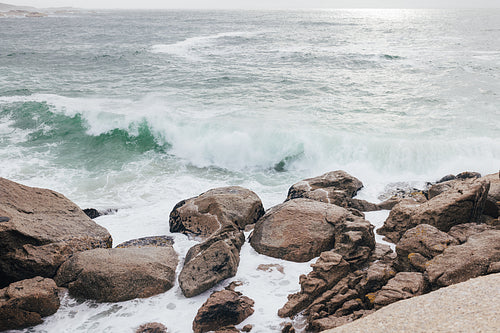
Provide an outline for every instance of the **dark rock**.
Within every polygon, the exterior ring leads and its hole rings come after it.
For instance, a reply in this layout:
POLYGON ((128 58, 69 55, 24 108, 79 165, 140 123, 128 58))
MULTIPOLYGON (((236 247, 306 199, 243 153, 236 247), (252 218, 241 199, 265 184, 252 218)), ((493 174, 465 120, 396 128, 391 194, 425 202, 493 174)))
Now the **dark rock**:
POLYGON ((400 272, 385 285, 376 295, 374 302, 375 308, 379 308, 397 301, 405 299, 424 294, 428 288, 428 284, 422 273, 416 272, 400 272))
POLYGON ((83 211, 89 218, 94 219, 102 215, 95 209, 93 208, 86 208, 88 209, 83 209, 83 211))
POLYGON ((459 179, 468 179, 477 178, 481 178, 481 174, 477 172, 474 172, 466 171, 461 173, 460 173, 456 175, 456 178, 459 179))
POLYGON ((241 331, 244 332, 249 332, 253 329, 253 325, 249 324, 248 324, 244 326, 243 326, 241 331))
POLYGON ((253 309, 254 301, 238 292, 226 289, 221 291, 214 292, 202 306, 198 311, 193 323, 193 329, 194 333, 199 333, 217 330, 229 325, 237 325, 254 313, 253 309))
POLYGON ((447 175, 443 177, 439 180, 438 179, 437 183, 441 183, 456 179, 455 175, 450 174, 448 175, 447 175))
POLYGON ((167 333, 167 327, 160 323, 154 322, 150 323, 149 323, 141 325, 135 332, 136 333, 167 333))
POLYGON ((78 298, 93 299, 102 302, 118 302, 138 298, 146 298, 167 291, 174 285, 176 268, 178 262, 177 255, 172 247, 146 247, 142 248, 130 248, 96 249, 78 253, 74 255, 61 266, 55 279, 58 285, 67 287, 71 295, 78 298))
POLYGON ((217 333, 240 333, 240 331, 233 325, 229 325, 224 327, 223 327, 216 330, 210 332, 217 333))
POLYGON ((426 273, 428 274, 429 280, 434 287, 441 287, 463 282, 475 277, 486 274, 491 263, 500 261, 500 230, 487 230, 480 233, 471 235, 465 243, 460 245, 448 247, 445 251, 428 262, 426 266, 426 273))
POLYGON ((141 247, 172 247, 174 243, 173 237, 164 235, 162 236, 152 236, 135 239, 124 242, 116 246, 116 248, 120 248, 141 247))
POLYGON ((437 196, 422 204, 410 204, 401 202, 392 209, 390 214, 383 227, 378 229, 378 233, 384 235, 393 242, 397 243, 403 234, 408 230, 420 224, 428 224, 446 232, 454 225, 476 221, 481 215, 489 188, 489 182, 481 179, 473 179, 467 180, 459 181, 443 194, 437 196))
POLYGON ((199 196, 179 202, 174 208, 170 215, 170 232, 181 232, 189 235, 198 236, 205 239, 229 224, 236 226, 243 231, 246 225, 254 223, 265 213, 260 198, 253 192, 238 186, 233 186, 213 189, 199 195, 199 196))
POLYGON ((42 318, 54 314, 58 309, 60 305, 58 294, 58 289, 54 281, 51 279, 40 277, 32 278, 12 283, 7 287, 0 290, 0 331, 15 329, 19 329, 31 326, 37 325, 43 322, 42 318))
POLYGON ((500 214, 500 173, 491 174, 483 177, 483 178, 490 182, 490 187, 487 198, 485 203, 484 214, 485 214, 494 218, 498 218, 500 214))
POLYGON ((307 275, 301 275, 299 281, 301 288, 300 292, 288 296, 288 301, 278 312, 279 317, 289 317, 294 315, 301 311, 313 303, 317 297, 321 295, 326 291, 330 289, 349 273, 349 264, 338 254, 332 251, 321 252, 320 258, 312 265, 313 271, 307 275))
POLYGON ((61 264, 74 253, 90 249, 102 247, 111 247, 112 240, 109 232, 86 216, 81 209, 61 194, 50 190, 28 187, 0 177, 0 216, 4 217, 4 222, 0 223, 0 238, 2 243, 0 249, 0 288, 5 286, 14 281, 31 278, 36 276, 53 277, 61 264))
POLYGON ((292 323, 288 322, 284 324, 282 329, 281 333, 295 333, 295 328, 294 328, 292 323))
POLYGON ((424 257, 427 261, 442 253, 449 246, 458 244, 457 240, 448 234, 443 232, 432 226, 427 224, 420 224, 413 228, 405 232, 405 233, 396 246, 398 269, 401 271, 407 271, 418 268, 418 270, 422 269, 422 258, 414 254, 419 254, 424 257), (413 261, 417 266, 412 265, 413 261))
POLYGON ((239 252, 245 240, 244 233, 232 225, 228 225, 201 244, 194 245, 188 252, 185 259, 184 265, 178 279, 181 289, 186 297, 192 297, 201 293, 209 289, 225 279, 235 275, 239 264, 239 252))

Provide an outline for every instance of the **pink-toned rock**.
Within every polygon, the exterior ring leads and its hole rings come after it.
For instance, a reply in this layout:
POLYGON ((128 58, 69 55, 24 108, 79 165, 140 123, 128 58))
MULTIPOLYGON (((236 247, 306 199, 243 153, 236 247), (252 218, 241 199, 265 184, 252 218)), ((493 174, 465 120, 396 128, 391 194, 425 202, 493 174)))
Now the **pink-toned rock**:
POLYGON ((31 278, 36 276, 53 277, 60 265, 74 253, 95 248, 102 248, 111 247, 112 239, 108 231, 94 222, 76 205, 61 194, 50 190, 30 187, 0 178, 0 288, 14 281, 31 278))
POLYGON ((255 223, 264 213, 263 205, 259 197, 253 192, 247 189, 237 186, 232 186, 213 189, 203 193, 196 197, 179 202, 173 209, 170 215, 170 232, 180 232, 205 239, 229 224, 237 226, 239 229, 244 230, 246 225, 255 223))
POLYGON ((376 295, 374 302, 375 308, 379 308, 395 302, 401 300, 424 294, 428 289, 428 283, 425 279, 422 273, 416 272, 400 272, 385 285, 376 295))

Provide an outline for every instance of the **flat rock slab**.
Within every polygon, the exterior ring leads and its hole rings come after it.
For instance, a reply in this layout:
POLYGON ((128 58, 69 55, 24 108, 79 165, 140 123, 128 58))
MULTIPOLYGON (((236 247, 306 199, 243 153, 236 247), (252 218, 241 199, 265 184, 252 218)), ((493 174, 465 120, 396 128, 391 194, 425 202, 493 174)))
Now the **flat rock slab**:
POLYGON ((60 305, 56 283, 51 279, 40 277, 19 281, 11 284, 7 287, 0 290, 0 331, 12 329, 18 329, 39 324, 43 322, 42 317, 48 316, 54 314, 58 309, 60 305))
POLYGON ((55 279, 58 285, 67 287, 72 296, 87 299, 92 299, 102 302, 118 302, 132 299, 149 297, 167 291, 174 285, 176 268, 178 263, 177 254, 172 247, 145 247, 143 248, 128 248, 98 249, 77 253, 61 266, 55 279))
POLYGON ((2 242, 0 249, 0 288, 12 282, 37 276, 53 278, 60 265, 74 253, 95 248, 106 248, 112 246, 112 238, 108 231, 94 222, 76 205, 61 194, 50 190, 30 187, 0 178, 0 238, 2 242))
POLYGON ((458 284, 443 288, 427 294, 396 302, 356 321, 331 330, 324 331, 323 333, 360 333, 371 332, 376 333, 399 332, 414 332, 418 333, 437 332, 499 332, 500 308, 497 303, 500 298, 500 273, 480 277, 458 284))

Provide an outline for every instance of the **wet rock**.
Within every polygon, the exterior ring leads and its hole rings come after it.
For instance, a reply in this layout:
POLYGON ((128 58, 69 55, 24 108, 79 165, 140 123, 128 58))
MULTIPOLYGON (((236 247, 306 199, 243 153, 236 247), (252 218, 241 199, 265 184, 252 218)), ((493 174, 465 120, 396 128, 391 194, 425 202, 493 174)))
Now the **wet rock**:
POLYGON ((490 182, 490 187, 487 198, 485 203, 484 214, 485 214, 494 218, 498 218, 500 214, 500 173, 494 173, 496 174, 491 174, 482 178, 490 182))
POLYGON ((14 281, 31 278, 36 276, 53 277, 61 264, 74 253, 90 249, 111 247, 112 239, 108 231, 94 222, 84 214, 82 210, 61 194, 50 190, 30 187, 0 178, 0 215, 3 221, 0 225, 0 238, 2 243, 0 247, 0 288, 5 286, 14 281))
POLYGON ((293 185, 288 192, 287 200, 298 198, 309 198, 324 202, 329 202, 330 193, 332 193, 334 198, 337 191, 346 193, 351 199, 363 186, 362 182, 356 178, 341 170, 326 173, 320 176, 303 180, 293 185), (317 199, 324 198, 321 200, 317 199))
POLYGON ((15 282, 0 290, 0 331, 15 329, 19 329, 31 326, 37 325, 43 322, 42 318, 54 314, 58 309, 60 305, 56 283, 51 279, 40 277, 33 278, 15 282))
POLYGON ((245 240, 244 233, 232 225, 228 225, 205 241, 192 247, 188 252, 185 259, 184 265, 178 279, 181 289, 186 297, 192 297, 201 293, 209 289, 225 279, 233 276, 236 274, 240 259, 239 255, 241 247, 245 240))
POLYGON ((152 236, 135 239, 124 242, 116 246, 116 248, 120 248, 141 247, 172 247, 174 243, 174 239, 170 236, 163 235, 161 236, 152 236))
POLYGON ((321 295, 326 291, 330 289, 349 273, 350 267, 348 263, 339 254, 332 251, 321 252, 320 258, 315 263, 311 265, 313 269, 308 275, 300 275, 299 282, 301 286, 301 291, 297 293, 288 296, 288 301, 278 312, 279 317, 289 317, 294 315, 301 311, 310 305, 321 295))
POLYGON ((178 261, 177 255, 172 247, 145 247, 143 248, 130 248, 96 249, 75 254, 60 267, 55 278, 57 284, 68 288, 71 295, 79 298, 92 299, 102 302, 118 302, 138 298, 146 298, 167 291, 174 285, 176 268, 178 261))
POLYGON ((150 323, 149 323, 141 325, 135 332, 136 333, 167 333, 168 331, 166 326, 160 323, 154 322, 150 323))
POLYGON ((385 285, 376 295, 374 302, 375 308, 379 308, 397 301, 405 299, 424 294, 428 289, 428 284, 422 273, 416 272, 400 272, 385 285))
POLYGON ((115 209, 107 209, 99 211, 99 210, 92 208, 86 208, 88 209, 83 209, 83 211, 89 218, 94 219, 101 216, 113 214, 117 212, 119 210, 115 209))
POLYGON ((220 291, 214 292, 202 306, 198 311, 193 323, 193 330, 195 333, 199 333, 218 330, 229 325, 237 325, 254 313, 253 309, 254 301, 238 292, 228 289, 220 291))
POLYGON ((448 247, 443 253, 430 260, 426 265, 426 272, 433 287, 441 287, 463 282, 475 277, 486 274, 491 263, 500 261, 500 230, 487 230, 477 234, 471 235, 465 243, 460 245, 448 247))
POLYGON ((391 241, 397 243, 403 234, 408 230, 420 224, 429 224, 445 232, 449 231, 452 226, 459 224, 477 221, 480 216, 484 206, 489 187, 489 182, 481 179, 472 179, 457 182, 445 193, 437 196, 422 204, 410 204, 402 202, 398 204, 392 209, 390 214, 383 227, 378 230, 378 233, 384 235, 391 241))
POLYGON ((253 192, 247 189, 237 186, 232 186, 213 189, 199 195, 199 196, 179 202, 174 208, 170 215, 170 232, 180 232, 205 239, 229 224, 236 226, 243 231, 246 225, 254 223, 265 213, 260 198, 253 192))
POLYGON ((420 224, 413 228, 405 232, 405 233, 398 243, 396 247, 398 269, 401 271, 418 270, 422 270, 422 260, 421 255, 427 261, 442 253, 447 247, 458 244, 457 240, 448 234, 443 232, 432 226, 427 224, 420 224), (413 261, 415 265, 411 265, 413 261), (419 256, 414 254, 419 254, 419 256))

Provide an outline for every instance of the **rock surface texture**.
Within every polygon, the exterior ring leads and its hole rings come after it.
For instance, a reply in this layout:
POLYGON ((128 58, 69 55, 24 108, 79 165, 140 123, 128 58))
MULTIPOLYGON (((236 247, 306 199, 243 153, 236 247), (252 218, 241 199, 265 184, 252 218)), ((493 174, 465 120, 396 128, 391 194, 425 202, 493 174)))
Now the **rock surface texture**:
POLYGON ((111 236, 107 230, 94 222, 78 207, 64 196, 52 190, 28 187, 0 177, 0 238, 2 243, 0 249, 0 288, 12 282, 37 276, 53 277, 60 265, 74 253, 95 248, 104 248, 111 247, 112 241, 111 236))
POLYGON ((209 289, 225 279, 233 276, 236 274, 240 259, 239 255, 241 247, 245 241, 245 237, 243 232, 239 230, 233 225, 228 225, 205 241, 192 247, 186 255, 184 265, 178 279, 183 294, 187 297, 192 297, 201 293, 209 289))
POLYGON ((274 257, 297 262, 305 262, 317 256, 322 252, 335 248, 340 254, 345 256, 347 261, 357 261, 365 259, 375 244, 372 225, 361 217, 354 215, 347 210, 338 206, 308 199, 294 199, 271 208, 266 213, 256 224, 250 242, 253 248, 259 253, 274 257))
POLYGON ((178 261, 177 255, 172 247, 146 247, 144 248, 130 248, 96 249, 78 253, 74 255, 61 266, 55 278, 57 284, 68 288, 71 295, 79 298, 92 299, 102 302, 118 302, 132 299, 149 297, 167 291, 175 284, 175 273, 178 261))
POLYGON ((424 294, 427 290, 428 286, 426 281, 422 273, 414 272, 399 272, 394 278, 390 279, 386 285, 377 293, 374 300, 375 308, 379 308, 395 302, 401 300, 424 294))
POLYGON ((500 214, 500 173, 496 173, 482 177, 490 182, 490 187, 486 201, 484 210, 484 214, 488 215, 494 218, 498 218, 500 214))
POLYGON ((224 327, 231 325, 237 325, 254 313, 253 304, 254 306, 254 301, 238 292, 226 289, 225 290, 214 292, 200 308, 193 322, 192 328, 195 333, 200 333, 212 331, 218 331, 224 327))
POLYGON ((12 283, 7 287, 0 290, 0 331, 12 329, 18 329, 40 324, 44 321, 40 318, 54 314, 58 310, 60 303, 58 295, 58 289, 55 282, 51 279, 40 277, 37 277, 12 283))
POLYGON ((236 186, 232 186, 213 189, 199 195, 199 196, 179 202, 173 209, 170 215, 170 232, 181 232, 185 234, 196 236, 205 239, 229 224, 237 226, 240 229, 244 229, 246 225, 254 223, 265 213, 260 198, 253 192, 247 189, 236 186))
POLYGON ((396 205, 391 211, 389 216, 385 222, 383 227, 377 231, 396 244, 406 231, 420 224, 429 224, 444 232, 448 232, 453 225, 477 221, 481 214, 485 203, 489 187, 489 181, 481 179, 469 179, 458 181, 453 181, 453 185, 447 190, 424 203, 420 204, 411 204, 407 202, 402 202, 396 205))
POLYGON ((418 333, 431 332, 498 332, 499 327, 500 309, 498 302, 500 295, 500 274, 494 274, 476 278, 423 295, 391 304, 379 310, 374 313, 356 321, 322 333, 358 333, 371 332, 376 333, 399 332, 414 332, 418 333))

